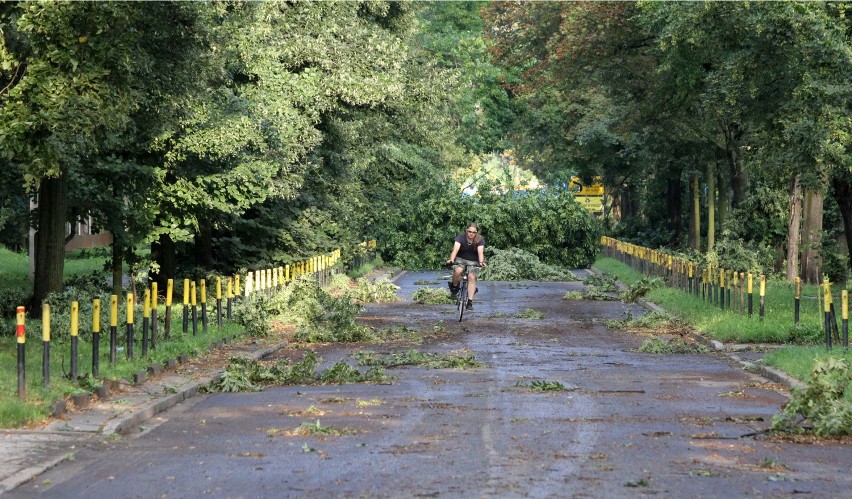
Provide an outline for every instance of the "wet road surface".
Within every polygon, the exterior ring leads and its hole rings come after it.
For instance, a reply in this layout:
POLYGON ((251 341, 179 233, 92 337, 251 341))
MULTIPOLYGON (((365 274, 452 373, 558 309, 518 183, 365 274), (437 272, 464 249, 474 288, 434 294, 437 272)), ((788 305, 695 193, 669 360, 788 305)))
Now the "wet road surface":
MULTIPOLYGON (((201 395, 155 418, 136 434, 93 444, 76 452, 74 458, 9 494, 20 497, 327 497, 418 497, 614 497, 648 495, 671 497, 809 496, 814 497, 852 497, 852 447, 838 443, 798 444, 758 436, 742 437, 766 429, 785 398, 782 388, 744 371, 720 354, 652 355, 635 351, 648 337, 608 328, 601 321, 644 314, 640 306, 615 302, 566 301, 561 298, 568 291, 583 289, 582 283, 483 283, 474 310, 458 324, 453 305, 425 306, 409 301, 418 281, 437 282, 439 272, 407 273, 397 281, 403 301, 385 305, 367 305, 360 318, 377 329, 406 327, 417 332, 384 344, 326 345, 316 348, 327 366, 360 350, 385 352, 409 350, 475 355, 486 367, 468 370, 401 367, 387 370, 397 378, 388 384, 277 387, 254 393, 201 395), (560 382, 567 390, 538 392, 527 388, 534 381, 560 382), (298 426, 318 423, 328 435, 298 435, 298 426), (529 307, 544 313, 544 319, 519 319, 511 316, 529 307)), ((302 351, 284 350, 278 355, 300 360, 302 351)))

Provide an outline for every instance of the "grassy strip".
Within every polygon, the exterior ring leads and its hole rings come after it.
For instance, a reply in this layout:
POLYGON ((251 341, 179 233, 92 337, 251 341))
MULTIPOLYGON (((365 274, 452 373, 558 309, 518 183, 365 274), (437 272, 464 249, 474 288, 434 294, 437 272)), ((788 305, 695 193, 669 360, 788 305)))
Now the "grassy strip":
MULTIPOLYGON (((100 385, 103 380, 129 379, 135 372, 144 371, 149 365, 160 364, 184 354, 195 354, 205 351, 209 345, 226 337, 233 337, 241 332, 242 328, 231 322, 224 322, 221 331, 212 323, 206 335, 201 333, 200 324, 198 337, 182 333, 179 322, 174 324, 170 339, 166 342, 162 338, 162 324, 156 350, 150 350, 145 358, 141 358, 141 346, 137 343, 134 347, 135 359, 126 359, 126 326, 119 326, 118 346, 123 348, 117 354, 117 361, 114 367, 109 364, 109 329, 102 331, 100 341, 100 371, 98 380, 91 380, 91 334, 81 335, 78 344, 78 375, 82 381, 73 384, 65 374, 70 372, 70 342, 65 337, 51 342, 51 384, 49 389, 43 388, 42 363, 42 343, 40 334, 29 334, 26 346, 26 366, 27 398, 22 401, 17 395, 17 349, 14 337, 0 337, 0 376, 11 381, 0 386, 0 428, 18 427, 38 423, 50 415, 53 403, 71 394, 88 392, 100 385)), ((141 323, 134 334, 137 341, 141 340, 141 323)))
MULTIPOLYGON (((805 287, 801 303, 799 326, 794 326, 793 316, 794 292, 789 283, 770 280, 767 284, 765 315, 763 321, 758 318, 758 298, 754 300, 753 317, 727 310, 723 311, 718 306, 677 289, 665 287, 655 289, 646 294, 647 299, 674 313, 686 318, 696 330, 712 338, 722 341, 747 343, 762 342, 772 342, 781 343, 791 341, 802 343, 818 341, 821 336, 823 316, 818 301, 813 299, 818 291, 815 286, 805 287)), ((595 262, 595 267, 629 285, 633 285, 643 277, 640 273, 613 259, 603 258, 595 262)))
MULTIPOLYGON (((29 263, 28 256, 23 253, 16 253, 0 246, 0 275, 3 275, 2 289, 26 290, 30 294, 32 289, 32 284, 29 277, 29 263)), ((103 272, 106 258, 89 256, 83 258, 79 256, 79 251, 65 255, 64 274, 66 278, 70 276, 88 274, 95 272, 103 272)), ((3 311, 4 315, 15 312, 3 311)))
MULTIPOLYGON (((712 304, 676 289, 666 287, 653 290, 645 297, 650 301, 685 319, 691 327, 709 337, 722 341, 745 343, 760 342, 822 341, 822 316, 817 301, 809 298, 817 295, 817 286, 804 287, 800 315, 800 326, 793 327, 793 288, 786 282, 769 281, 767 285, 766 302, 766 317, 761 321, 757 316, 757 302, 753 318, 729 311, 722 311, 712 304)), ((787 345, 766 355, 763 361, 802 381, 808 381, 815 361, 830 356, 845 356, 848 362, 852 362, 852 351, 844 353, 842 349, 836 348, 829 352, 824 346, 810 345, 787 345)), ((638 272, 616 260, 609 258, 601 258, 593 265, 600 271, 616 277, 622 282, 631 285, 639 281, 643 276, 638 272)), ((847 393, 847 399, 852 399, 852 393, 847 393)))

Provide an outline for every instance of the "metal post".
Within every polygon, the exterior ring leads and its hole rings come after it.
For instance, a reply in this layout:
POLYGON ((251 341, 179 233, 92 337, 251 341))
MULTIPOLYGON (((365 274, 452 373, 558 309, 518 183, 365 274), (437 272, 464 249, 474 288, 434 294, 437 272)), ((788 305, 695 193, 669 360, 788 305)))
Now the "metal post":
POLYGON ((70 367, 71 371, 70 376, 72 382, 76 382, 78 377, 78 335, 79 331, 78 327, 79 325, 78 321, 79 315, 79 305, 77 301, 72 301, 71 306, 71 352, 70 367))
POLYGON ((92 343, 92 377, 95 378, 99 375, 99 353, 100 331, 100 299, 93 299, 93 312, 92 343))
POLYGON ((19 306, 16 310, 16 332, 17 354, 17 369, 18 391, 18 396, 21 400, 26 398, 26 375, 25 362, 26 358, 25 343, 26 337, 25 314, 25 307, 19 306))
POLYGON ((43 357, 42 361, 43 381, 43 385, 46 389, 50 387, 50 308, 48 304, 43 304, 42 328, 43 334, 43 357))

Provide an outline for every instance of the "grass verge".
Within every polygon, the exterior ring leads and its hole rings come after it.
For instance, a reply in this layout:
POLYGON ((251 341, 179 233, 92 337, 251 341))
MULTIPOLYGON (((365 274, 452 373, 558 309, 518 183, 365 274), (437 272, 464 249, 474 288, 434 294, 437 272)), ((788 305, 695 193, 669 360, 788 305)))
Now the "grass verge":
MULTIPOLYGON (((818 291, 816 286, 803 286, 799 325, 793 325, 794 290, 788 282, 767 281, 765 316, 762 320, 758 317, 758 303, 755 298, 752 317, 728 310, 722 311, 720 307, 677 289, 666 287, 654 289, 645 296, 647 300, 684 319, 690 327, 708 337, 724 342, 747 343, 768 343, 787 344, 765 356, 764 362, 803 382, 809 379, 816 360, 831 356, 845 356, 848 361, 852 361, 852 354, 836 347, 830 351, 818 344, 822 339, 822 315, 817 298, 818 291)), ((624 284, 633 285, 645 276, 616 260, 609 258, 600 258, 593 266, 598 270, 615 277, 624 284)), ((847 400, 852 396, 847 392, 847 400)))
MULTIPOLYGON (((180 331, 180 322, 176 320, 168 342, 159 337, 157 350, 149 350, 147 357, 141 357, 141 328, 137 327, 135 334, 134 359, 126 359, 126 327, 119 327, 117 346, 121 348, 117 353, 117 361, 115 367, 109 364, 109 330, 102 331, 99 346, 99 378, 91 379, 92 365, 92 346, 90 334, 81 335, 78 341, 78 375, 81 380, 73 384, 68 376, 70 372, 70 341, 64 338, 51 342, 50 374, 50 388, 44 388, 42 370, 42 343, 40 335, 30 334, 26 346, 26 381, 27 395, 25 400, 19 399, 17 393, 17 353, 15 337, 0 337, 0 376, 11 381, 0 386, 0 428, 11 428, 36 424, 49 417, 55 402, 72 394, 90 392, 107 380, 129 379, 134 373, 145 370, 148 366, 158 364, 185 354, 196 356, 205 351, 212 344, 226 337, 233 337, 241 332, 242 328, 231 322, 224 322, 221 330, 211 324, 206 335, 202 334, 200 324, 198 336, 180 331)), ((162 336, 162 323, 159 330, 162 336)))

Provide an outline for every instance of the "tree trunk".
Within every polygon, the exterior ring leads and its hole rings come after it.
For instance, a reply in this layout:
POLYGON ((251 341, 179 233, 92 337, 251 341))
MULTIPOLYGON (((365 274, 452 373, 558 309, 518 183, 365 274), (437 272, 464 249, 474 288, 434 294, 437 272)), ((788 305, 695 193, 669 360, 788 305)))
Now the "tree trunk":
POLYGON ((718 223, 720 230, 723 228, 728 215, 730 179, 726 174, 723 167, 721 168, 718 177, 718 196, 717 200, 718 212, 718 223))
MULTIPOLYGON (((742 137, 742 132, 740 126, 734 122, 724 127, 723 132, 725 136, 725 152, 728 163, 728 177, 731 190, 730 203, 733 208, 739 207, 745 197, 748 185, 748 177, 747 173, 742 166, 739 154, 740 141, 742 137)), ((727 203, 729 194, 727 185, 725 186, 724 197, 720 191, 720 204, 723 198, 727 203)), ((720 213, 721 222, 724 221, 720 213)))
POLYGON ((212 243, 212 224, 210 220, 200 216, 198 220, 199 225, 199 229, 194 239, 195 258, 196 264, 202 267, 206 270, 210 270, 213 264, 212 243))
POLYGON ((834 191, 834 195, 839 207, 842 216, 845 238, 849 254, 848 257, 848 268, 852 269, 852 180, 848 176, 836 176, 832 181, 834 191))
POLYGON ((733 208, 739 207, 745 198, 748 186, 748 174, 743 167, 740 160, 736 149, 729 150, 729 159, 731 186, 732 191, 731 204, 733 208))
POLYGON ((707 249, 708 253, 714 251, 715 237, 715 223, 716 189, 715 182, 716 178, 715 165, 713 162, 709 162, 707 169, 707 204, 708 208, 707 249))
POLYGON ((152 280, 157 281, 159 289, 166 289, 167 279, 175 279, 176 269, 176 252, 174 243, 168 234, 161 234, 157 240, 152 242, 151 247, 151 259, 156 262, 159 268, 158 272, 151 275, 152 280))
POLYGON ((787 250, 787 260, 786 277, 788 281, 794 281, 799 274, 799 247, 802 211, 802 188, 800 182, 800 175, 795 175, 791 182, 790 197, 790 207, 788 223, 787 250))
POLYGON ((689 222, 689 246, 699 252, 701 251, 701 230, 700 190, 699 175, 693 174, 691 181, 691 211, 692 215, 689 222))
POLYGON ((819 256, 819 250, 822 234, 823 212, 823 195, 807 189, 804 195, 804 215, 802 241, 802 250, 801 273, 804 281, 809 284, 819 284, 821 280, 821 262, 819 256))
POLYGON ((680 178, 681 174, 680 169, 676 172, 673 172, 671 176, 667 181, 667 213, 670 227, 674 232, 674 241, 679 240, 683 225, 681 213, 682 213, 682 194, 680 178))
POLYGON ((122 297, 123 292, 123 260, 124 256, 123 247, 123 239, 119 234, 113 233, 112 254, 111 268, 112 274, 112 294, 122 297))
POLYGON ((57 178, 46 178, 41 181, 38 196, 38 227, 35 236, 35 265, 33 289, 33 306, 40 306, 48 293, 61 291, 63 286, 65 236, 68 202, 67 192, 68 188, 68 181, 66 173, 61 173, 57 178))

